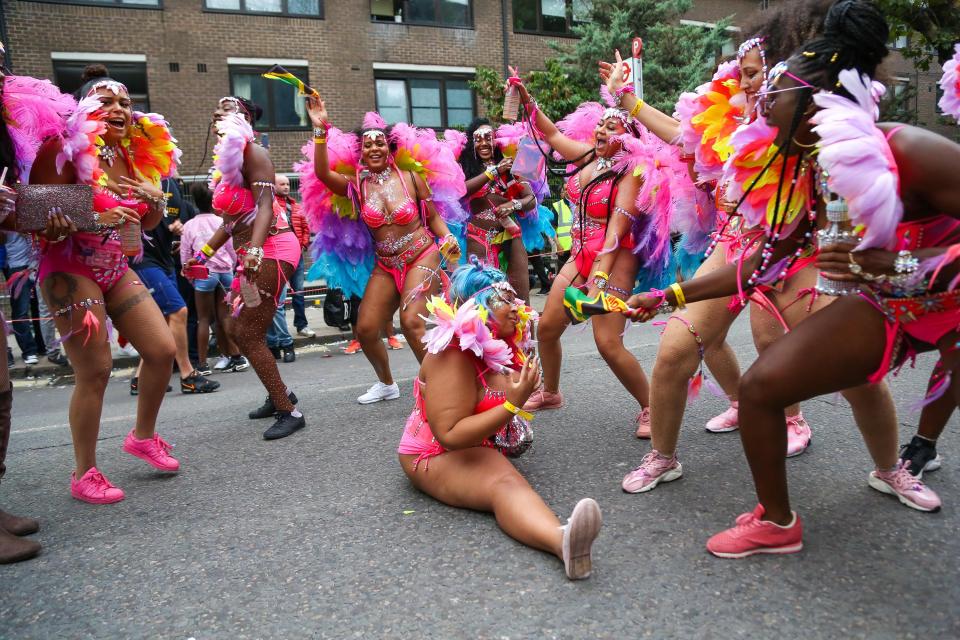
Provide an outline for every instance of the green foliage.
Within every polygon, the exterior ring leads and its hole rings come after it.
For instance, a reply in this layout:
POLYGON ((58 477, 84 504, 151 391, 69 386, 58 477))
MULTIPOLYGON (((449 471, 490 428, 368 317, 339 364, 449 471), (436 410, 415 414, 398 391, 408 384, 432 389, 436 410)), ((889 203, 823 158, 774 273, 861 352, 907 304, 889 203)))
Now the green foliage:
POLYGON ((917 87, 912 83, 907 85, 898 93, 891 88, 880 104, 880 113, 879 122, 898 122, 917 125, 918 121, 916 103, 918 95, 917 87))
MULTIPOLYGON (((617 48, 625 58, 629 56, 632 37, 642 37, 644 44, 643 68, 645 101, 666 113, 672 113, 678 95, 695 87, 708 79, 716 67, 721 49, 729 40, 727 19, 711 29, 679 24, 679 20, 692 5, 691 0, 593 0, 592 22, 573 27, 579 39, 573 42, 551 43, 557 54, 545 61, 545 69, 524 74, 526 86, 548 116, 555 120, 573 111, 582 101, 599 100, 600 79, 597 65, 600 60, 612 61, 617 48)), ((494 69, 479 67, 472 85, 489 119, 499 120, 503 98, 503 78, 494 69)))
POLYGON ((960 3, 955 0, 927 0, 920 2, 913 0, 877 0, 878 5, 886 16, 891 29, 891 37, 908 36, 908 46, 900 51, 907 58, 912 60, 920 70, 926 71, 930 69, 932 62, 936 68, 952 56, 954 43, 960 40, 960 3))

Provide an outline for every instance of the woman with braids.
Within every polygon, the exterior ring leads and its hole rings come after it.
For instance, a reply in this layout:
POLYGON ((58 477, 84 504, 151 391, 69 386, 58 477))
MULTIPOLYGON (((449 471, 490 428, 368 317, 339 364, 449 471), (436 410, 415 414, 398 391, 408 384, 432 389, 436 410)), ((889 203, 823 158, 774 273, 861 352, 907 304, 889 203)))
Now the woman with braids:
POLYGON ((553 554, 563 561, 568 579, 588 578, 592 570, 591 547, 601 528, 601 515, 597 503, 589 498, 578 501, 566 526, 561 526, 556 516, 506 456, 520 456, 530 445, 529 422, 534 417, 520 408, 539 383, 539 362, 525 351, 531 347, 530 328, 537 314, 521 302, 501 271, 482 264, 475 258, 454 272, 450 289, 451 304, 436 296, 429 303, 431 329, 423 337, 427 352, 414 385, 415 406, 405 425, 398 452, 402 470, 416 488, 450 506, 492 512, 503 531, 523 544, 553 554))
POLYGON ((96 78, 81 90, 84 97, 69 118, 62 134, 47 141, 40 150, 29 178, 32 184, 85 184, 93 186, 93 231, 78 231, 75 223, 60 210, 53 209, 42 239, 38 281, 76 374, 76 384, 68 410, 76 463, 70 484, 72 497, 95 505, 122 501, 125 492, 111 483, 97 467, 96 452, 104 394, 113 366, 106 319, 135 346, 143 361, 135 425, 123 441, 123 450, 166 472, 177 472, 180 463, 169 454, 170 447, 155 431, 157 416, 171 375, 175 349, 173 336, 149 291, 129 268, 127 254, 140 245, 140 228, 152 229, 161 221, 166 205, 159 181, 173 174, 180 154, 164 120, 159 115, 134 112, 126 86, 111 79, 96 78))
MULTIPOLYGON (((530 121, 548 145, 576 168, 566 183, 567 199, 576 205, 576 214, 571 233, 573 240, 570 258, 554 280, 537 331, 539 351, 543 366, 543 386, 530 397, 524 408, 528 411, 560 408, 565 403, 559 388, 562 353, 560 338, 570 321, 564 309, 564 298, 567 287, 585 285, 591 298, 601 292, 621 300, 627 299, 633 290, 641 264, 641 257, 635 254, 634 226, 642 221, 636 204, 644 181, 638 172, 616 167, 614 156, 629 144, 643 146, 639 139, 641 133, 629 112, 617 107, 603 108, 599 103, 587 103, 556 125, 537 107, 514 70, 510 83, 518 89, 530 121)), ((639 362, 624 346, 625 319, 618 313, 593 317, 593 333, 599 352, 621 383, 640 405, 639 424, 648 420, 649 391, 646 376, 639 362)))
MULTIPOLYGON (((700 189, 696 195, 702 212, 697 221, 687 227, 681 248, 697 255, 706 247, 707 259, 698 267, 695 276, 705 275, 734 260, 745 232, 739 216, 731 214, 733 207, 723 196, 726 187, 718 187, 732 132, 741 124, 756 119, 757 96, 766 79, 769 59, 786 55, 802 43, 803 35, 817 32, 830 3, 823 0, 811 0, 804 3, 771 11, 750 33, 758 34, 739 45, 736 60, 721 65, 712 81, 679 98, 676 118, 672 118, 628 94, 623 97, 626 105, 637 110, 637 118, 665 141, 678 141, 691 161, 700 189), (716 192, 720 206, 713 205, 716 192)), ((650 428, 637 430, 637 437, 652 437, 652 451, 623 479, 622 488, 629 493, 649 492, 661 483, 681 477, 683 470, 676 454, 689 388, 698 386, 705 362, 732 406, 705 423, 708 432, 721 433, 738 429, 737 393, 740 373, 735 354, 726 342, 726 333, 745 305, 728 297, 692 303, 681 313, 671 315, 662 335, 652 375, 650 428)), ((752 297, 750 320, 755 343, 759 352, 783 334, 782 314, 759 294, 752 297)), ((798 405, 787 408, 788 457, 804 453, 812 437, 798 405)), ((813 264, 793 276, 793 293, 812 287, 815 279, 813 264)), ((613 92, 623 84, 613 64, 601 63, 601 74, 613 92)))
POLYGON ((960 363, 956 349, 960 312, 957 294, 947 286, 957 269, 954 265, 940 271, 960 234, 960 190, 950 172, 960 161, 960 146, 922 129, 897 125, 875 125, 876 101, 884 90, 871 80, 887 51, 888 28, 878 7, 866 0, 840 0, 830 8, 822 35, 772 70, 761 104, 763 118, 737 132, 732 142, 738 150, 727 166, 743 190, 732 189, 747 223, 764 227, 763 247, 741 261, 663 293, 641 294, 630 302, 644 318, 660 303, 683 306, 686 301, 725 296, 779 280, 812 243, 815 223, 823 211, 834 224, 845 224, 845 235, 832 226, 816 261, 822 277, 847 293, 818 311, 768 348, 745 374, 740 385, 741 436, 760 502, 754 510, 737 518, 735 527, 711 537, 707 550, 720 557, 740 558, 756 553, 791 553, 802 549, 802 524, 789 502, 784 461, 785 439, 783 409, 789 404, 844 389, 877 469, 869 474, 869 485, 920 511, 937 511, 941 501, 898 461, 896 422, 865 420, 861 410, 871 406, 865 398, 889 370, 917 351, 939 349, 942 355, 931 380, 931 392, 960 394, 949 373, 960 363), (779 194, 769 208, 757 209, 757 200, 769 187, 779 194), (773 171, 774 182, 757 187, 765 172, 773 171), (862 238, 854 229, 866 228, 862 238))
POLYGON ((304 206, 317 233, 314 248, 317 262, 330 287, 341 289, 347 297, 358 294, 365 281, 356 332, 365 356, 373 367, 379 380, 357 399, 361 405, 399 398, 399 389, 392 376, 388 356, 380 335, 399 307, 401 329, 419 362, 425 353, 422 343, 427 298, 443 290, 446 276, 441 269, 443 259, 454 265, 459 260, 460 248, 455 236, 449 232, 445 217, 462 223, 467 216, 455 201, 464 195, 463 174, 447 145, 438 141, 433 130, 419 130, 401 122, 389 128, 377 113, 368 113, 358 135, 346 134, 330 126, 325 103, 318 95, 307 98, 307 110, 314 127, 314 139, 302 150, 307 160, 299 165, 304 206))
POLYGON ((300 244, 281 212, 274 207, 274 168, 268 152, 256 142, 252 126, 262 115, 261 107, 243 98, 229 96, 221 99, 213 115, 214 124, 219 138, 214 150, 214 170, 209 184, 213 192, 213 208, 223 217, 223 223, 197 254, 184 265, 185 274, 192 266, 204 264, 231 239, 239 261, 238 276, 233 283, 233 302, 239 310, 234 327, 234 337, 242 353, 250 362, 268 393, 263 405, 248 414, 251 419, 275 417, 275 421, 263 434, 263 439, 272 440, 289 436, 305 426, 304 416, 296 407, 297 397, 282 380, 275 360, 266 345, 266 333, 273 320, 279 295, 295 270, 301 256, 300 244))
POLYGON ((506 253, 508 267, 505 272, 521 300, 529 300, 529 267, 526 250, 521 240, 521 229, 511 215, 521 216, 536 209, 538 205, 535 194, 527 182, 516 179, 511 173, 513 159, 504 157, 497 141, 496 134, 488 120, 481 118, 473 121, 468 129, 466 146, 460 156, 460 163, 466 177, 466 187, 471 216, 466 228, 468 255, 477 255, 485 265, 501 268, 500 252, 506 253))

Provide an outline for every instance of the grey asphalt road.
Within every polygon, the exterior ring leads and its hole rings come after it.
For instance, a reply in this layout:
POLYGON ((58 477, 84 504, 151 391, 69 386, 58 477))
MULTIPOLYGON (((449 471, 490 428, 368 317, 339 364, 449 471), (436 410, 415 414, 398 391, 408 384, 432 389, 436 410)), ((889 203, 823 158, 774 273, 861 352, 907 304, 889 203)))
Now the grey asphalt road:
MULTIPOLYGON (((364 357, 310 352, 280 369, 300 397, 309 428, 283 441, 265 442, 259 437, 266 424, 245 417, 265 396, 252 372, 221 375, 222 391, 203 397, 170 395, 162 410, 160 432, 175 445, 184 470, 165 478, 119 450, 135 409, 123 375, 109 384, 99 453, 101 467, 128 495, 117 505, 91 506, 71 499, 67 488, 73 457, 65 415, 71 388, 20 388, 15 393, 14 430, 0 502, 6 510, 42 517, 43 555, 29 563, 0 567, 0 637, 5 638, 586 638, 917 638, 960 636, 957 461, 954 424, 941 441, 946 465, 927 479, 945 500, 941 514, 915 512, 866 486, 871 465, 846 405, 836 397, 810 401, 803 409, 814 430, 813 448, 788 464, 795 506, 805 519, 805 551, 793 556, 718 561, 705 552, 704 541, 756 503, 737 435, 705 433, 703 425, 724 403, 706 393, 689 407, 681 444, 684 478, 643 495, 626 495, 618 488, 622 477, 650 447, 633 436, 634 406, 596 353, 589 331, 574 329, 565 337, 564 379, 570 406, 537 417, 535 446, 516 464, 563 519, 580 497, 594 496, 603 508, 604 527, 595 548, 594 577, 576 584, 565 580, 558 560, 520 545, 498 531, 492 516, 448 508, 412 489, 398 467, 395 449, 410 407, 415 361, 409 350, 390 353, 403 393, 401 400, 362 407, 354 400, 373 380, 364 357)), ((912 434, 918 416, 907 409, 921 394, 930 358, 894 381, 904 441, 912 434)), ((657 329, 642 326, 625 339, 648 369, 656 350, 657 329)), ((755 357, 746 322, 740 320, 729 337, 745 364, 755 357)))

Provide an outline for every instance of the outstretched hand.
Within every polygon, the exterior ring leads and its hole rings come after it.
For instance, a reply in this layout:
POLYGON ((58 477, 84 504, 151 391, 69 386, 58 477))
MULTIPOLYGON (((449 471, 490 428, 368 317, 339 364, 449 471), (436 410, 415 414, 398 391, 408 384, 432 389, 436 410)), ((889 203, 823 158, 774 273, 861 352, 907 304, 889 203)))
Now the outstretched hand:
POLYGON ((626 83, 624 78, 623 69, 623 60, 619 51, 615 49, 615 62, 613 63, 602 61, 599 62, 599 73, 607 88, 611 95, 615 95, 617 91, 626 83))
POLYGON ((306 107, 307 113, 311 121, 313 127, 326 127, 328 122, 329 117, 323 100, 319 94, 306 96, 306 107))
POLYGON ((541 383, 540 361, 538 357, 534 356, 528 358, 519 371, 511 374, 509 380, 505 394, 507 400, 516 407, 522 407, 524 403, 528 400, 533 391, 539 387, 541 383))
POLYGON ((526 103, 530 101, 530 96, 520 76, 518 67, 508 66, 508 69, 511 74, 506 83, 505 88, 508 88, 513 85, 518 91, 522 103, 526 103))

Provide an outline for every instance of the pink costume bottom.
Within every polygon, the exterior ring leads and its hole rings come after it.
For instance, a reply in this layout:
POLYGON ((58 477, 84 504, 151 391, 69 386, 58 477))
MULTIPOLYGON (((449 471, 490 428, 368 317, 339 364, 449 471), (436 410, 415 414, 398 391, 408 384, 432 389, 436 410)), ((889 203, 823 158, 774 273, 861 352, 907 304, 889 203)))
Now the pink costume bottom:
MULTIPOLYGON (((268 234, 263 244, 263 259, 277 261, 277 286, 276 291, 273 295, 275 303, 278 303, 280 294, 287 281, 279 261, 286 262, 296 269, 302 257, 301 246, 294 233, 289 230, 282 230, 275 234, 268 234)), ((243 274, 242 260, 246 253, 249 243, 237 249, 238 259, 241 265, 238 269, 238 273, 243 274)), ((240 278, 235 278, 231 284, 231 289, 234 299, 240 295, 240 278)))
POLYGON ((111 290, 129 269, 126 256, 122 253, 119 240, 115 235, 103 236, 90 233, 75 233, 61 243, 48 243, 42 252, 38 272, 38 282, 42 284, 47 277, 53 273, 67 273, 84 277, 96 283, 104 295, 111 290))
POLYGON ((582 236, 577 228, 573 229, 571 252, 579 275, 584 278, 589 278, 592 274, 593 264, 602 251, 605 239, 606 227, 587 227, 582 236))
POLYGON ((431 280, 435 270, 416 264, 423 259, 440 251, 429 234, 424 234, 412 240, 406 249, 395 255, 383 255, 377 254, 376 259, 377 266, 393 279, 399 293, 403 293, 407 276, 413 269, 420 268, 431 272, 431 280))

